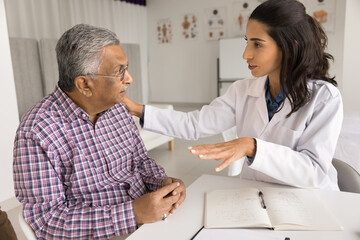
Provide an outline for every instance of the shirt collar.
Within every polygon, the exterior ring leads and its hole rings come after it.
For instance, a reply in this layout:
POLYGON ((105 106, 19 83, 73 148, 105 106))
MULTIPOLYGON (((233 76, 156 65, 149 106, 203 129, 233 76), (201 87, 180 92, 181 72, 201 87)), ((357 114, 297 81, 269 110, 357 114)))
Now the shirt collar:
POLYGON ((70 119, 70 120, 74 120, 80 117, 80 118, 85 119, 89 119, 89 117, 87 113, 74 102, 71 98, 67 96, 65 92, 64 92, 57 86, 54 90, 53 95, 56 100, 56 101, 60 108, 62 108, 64 112, 70 119))
POLYGON ((274 99, 273 100, 270 94, 269 87, 269 77, 266 78, 265 86, 266 98, 268 98, 275 102, 279 104, 284 100, 284 95, 281 89, 279 91, 274 101, 274 99))

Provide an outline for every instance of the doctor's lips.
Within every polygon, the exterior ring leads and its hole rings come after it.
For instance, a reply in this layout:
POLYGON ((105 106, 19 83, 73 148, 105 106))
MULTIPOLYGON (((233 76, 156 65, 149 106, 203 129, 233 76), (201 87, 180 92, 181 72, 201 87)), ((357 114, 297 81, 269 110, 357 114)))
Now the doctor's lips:
POLYGON ((251 70, 255 69, 257 66, 256 65, 248 64, 248 68, 251 70))

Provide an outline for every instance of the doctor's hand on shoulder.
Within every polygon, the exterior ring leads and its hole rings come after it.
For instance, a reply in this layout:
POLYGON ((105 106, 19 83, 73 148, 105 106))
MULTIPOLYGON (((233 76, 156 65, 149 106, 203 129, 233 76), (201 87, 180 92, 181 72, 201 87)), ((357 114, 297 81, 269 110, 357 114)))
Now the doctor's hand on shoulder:
POLYGON ((194 146, 191 146, 188 148, 191 153, 198 156, 201 159, 214 159, 218 161, 224 160, 215 170, 218 172, 221 171, 229 165, 229 164, 238 160, 245 156, 250 157, 254 157, 256 153, 256 140, 252 138, 240 138, 226 142, 214 144, 206 144, 194 146))
POLYGON ((136 116, 140 118, 142 117, 143 107, 143 105, 136 102, 126 96, 124 96, 122 103, 124 105, 131 115, 136 116))

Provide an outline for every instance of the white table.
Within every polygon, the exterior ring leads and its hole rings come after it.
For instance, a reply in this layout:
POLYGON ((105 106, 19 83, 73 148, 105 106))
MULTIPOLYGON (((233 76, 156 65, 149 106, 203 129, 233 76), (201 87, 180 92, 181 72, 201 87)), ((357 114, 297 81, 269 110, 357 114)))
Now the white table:
MULTIPOLYGON (((168 240, 188 240, 203 226, 204 204, 204 192, 214 189, 225 189, 243 187, 249 186, 250 187, 268 186, 275 187, 283 187, 278 185, 260 182, 244 180, 237 177, 228 177, 209 175, 202 175, 187 188, 187 197, 184 202, 173 215, 169 216, 167 220, 149 224, 145 224, 132 234, 126 239, 133 240, 147 239, 168 240)), ((314 239, 339 240, 351 240, 360 239, 360 194, 332 191, 318 190, 316 191, 342 225, 345 231, 276 231, 265 229, 258 229, 255 231, 266 231, 266 233, 276 235, 288 237, 292 240, 314 239)))

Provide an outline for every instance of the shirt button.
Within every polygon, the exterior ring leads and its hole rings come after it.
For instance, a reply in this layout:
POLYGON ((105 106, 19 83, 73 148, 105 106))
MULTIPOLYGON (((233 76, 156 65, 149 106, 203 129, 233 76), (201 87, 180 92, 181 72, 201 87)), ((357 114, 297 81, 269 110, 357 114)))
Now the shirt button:
POLYGON ((86 118, 86 114, 82 114, 82 117, 85 118, 86 118))
POLYGON ((109 153, 109 151, 107 150, 105 150, 105 154, 108 155, 109 153))

